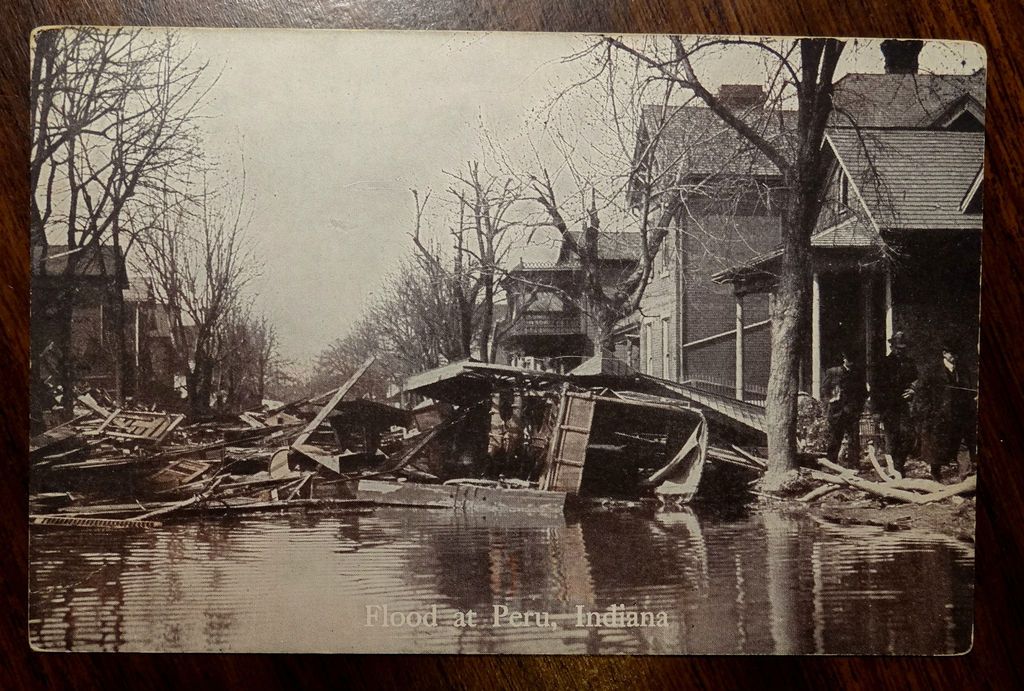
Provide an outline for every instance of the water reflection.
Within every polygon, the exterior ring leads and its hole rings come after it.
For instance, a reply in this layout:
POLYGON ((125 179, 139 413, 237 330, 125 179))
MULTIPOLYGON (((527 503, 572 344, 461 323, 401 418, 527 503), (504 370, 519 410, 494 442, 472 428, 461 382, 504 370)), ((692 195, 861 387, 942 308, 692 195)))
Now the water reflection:
POLYGON ((300 513, 182 523, 147 532, 120 533, 50 528, 33 533, 29 637, 40 648, 82 650, 371 651, 621 653, 954 653, 970 645, 973 589, 973 552, 968 546, 933 536, 820 526, 803 517, 772 512, 725 517, 684 511, 640 516, 629 513, 596 513, 572 519, 458 515, 440 511, 381 509, 366 516, 335 516, 300 513), (667 614, 664 628, 576 627, 576 607, 601 612, 614 605, 667 614), (427 611, 436 604, 440 624, 437 628, 364 626, 367 606, 385 605, 393 612, 427 611), (514 611, 549 612, 551 626, 490 627, 495 605, 514 611), (477 612, 477 627, 452 627, 457 612, 477 612))

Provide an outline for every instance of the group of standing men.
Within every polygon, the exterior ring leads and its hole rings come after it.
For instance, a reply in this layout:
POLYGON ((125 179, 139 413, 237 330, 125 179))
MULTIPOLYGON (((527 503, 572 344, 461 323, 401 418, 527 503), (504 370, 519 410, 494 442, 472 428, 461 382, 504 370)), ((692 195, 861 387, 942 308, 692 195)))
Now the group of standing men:
POLYGON ((826 406, 827 423, 826 456, 836 462, 845 436, 847 440, 848 457, 859 463, 859 421, 868 394, 881 420, 888 450, 896 471, 903 475, 906 461, 911 454, 918 454, 928 461, 933 478, 939 480, 943 466, 957 462, 960 477, 967 476, 976 461, 976 389, 972 388, 960 364, 956 345, 943 343, 941 362, 920 373, 910 353, 904 332, 898 331, 890 337, 890 353, 881 361, 872 387, 868 386, 863 375, 853 364, 847 353, 842 354, 842 364, 826 371, 821 392, 826 406), (969 459, 960 460, 959 452, 961 444, 967 447, 969 459))

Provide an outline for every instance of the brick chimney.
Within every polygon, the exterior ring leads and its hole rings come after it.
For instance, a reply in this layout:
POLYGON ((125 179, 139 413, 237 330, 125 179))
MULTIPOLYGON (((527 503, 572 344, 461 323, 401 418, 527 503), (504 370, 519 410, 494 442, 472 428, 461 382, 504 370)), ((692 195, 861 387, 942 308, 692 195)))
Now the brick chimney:
POLYGON ((730 109, 741 110, 763 106, 767 99, 762 86, 758 84, 723 84, 720 88, 718 95, 719 100, 730 109))
POLYGON ((902 40, 890 39, 882 42, 881 47, 885 62, 885 73, 890 74, 917 74, 919 66, 919 55, 925 42, 921 40, 902 40))

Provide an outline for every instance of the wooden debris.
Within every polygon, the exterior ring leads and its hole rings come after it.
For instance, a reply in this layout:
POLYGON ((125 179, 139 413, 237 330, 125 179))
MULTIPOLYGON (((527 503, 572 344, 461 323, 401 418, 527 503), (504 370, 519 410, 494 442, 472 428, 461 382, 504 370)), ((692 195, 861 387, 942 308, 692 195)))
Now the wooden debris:
POLYGON ((884 482, 889 482, 894 479, 886 470, 881 467, 876 456, 874 444, 873 442, 869 442, 867 446, 867 453, 873 468, 880 479, 884 482))
POLYGON ((116 519, 68 515, 31 515, 30 520, 31 525, 62 526, 115 529, 146 528, 154 528, 163 525, 159 521, 132 519, 116 519))
POLYGON ((292 443, 291 448, 317 462, 338 472, 337 462, 335 458, 316 447, 307 443, 309 439, 349 391, 375 361, 375 357, 370 356, 342 386, 337 389, 329 401, 303 429, 292 443))
POLYGON ((94 399, 92 395, 87 393, 78 396, 77 399, 82 405, 103 419, 110 417, 112 412, 103 407, 94 399))
POLYGON ((754 455, 735 445, 731 445, 731 448, 737 452, 740 456, 753 463, 759 466, 763 469, 767 469, 768 465, 767 460, 754 455))
POLYGON ((95 433, 100 435, 122 439, 127 439, 159 443, 184 419, 184 415, 174 415, 133 410, 127 411, 118 409, 109 415, 95 433))
POLYGON ((832 484, 847 485, 873 495, 893 500, 916 504, 923 504, 941 500, 961 494, 967 494, 976 491, 976 474, 959 483, 952 485, 940 485, 943 489, 936 490, 930 482, 926 484, 915 481, 902 480, 883 483, 869 481, 859 477, 852 470, 844 468, 826 459, 819 459, 819 464, 830 469, 837 471, 838 475, 829 474, 818 471, 811 471, 811 477, 832 484), (919 493, 912 488, 926 487, 931 489, 926 493, 919 493))
POLYGON ((842 488, 840 485, 834 484, 824 484, 810 491, 798 499, 798 501, 806 503, 813 501, 842 488))

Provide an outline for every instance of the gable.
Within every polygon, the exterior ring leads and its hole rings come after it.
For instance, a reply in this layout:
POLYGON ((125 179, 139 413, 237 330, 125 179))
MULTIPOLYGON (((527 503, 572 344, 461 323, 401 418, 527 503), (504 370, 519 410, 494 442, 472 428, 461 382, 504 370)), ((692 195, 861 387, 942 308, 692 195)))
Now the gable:
POLYGON ((984 108, 970 95, 965 95, 947 107, 945 112, 932 123, 933 128, 953 131, 972 132, 984 132, 985 116, 984 108))
POLYGON ((840 164, 849 176, 852 188, 873 223, 880 230, 981 229, 980 215, 963 213, 961 208, 982 167, 984 152, 984 137, 983 133, 933 130, 867 130, 837 129, 826 133, 826 140, 840 164))

